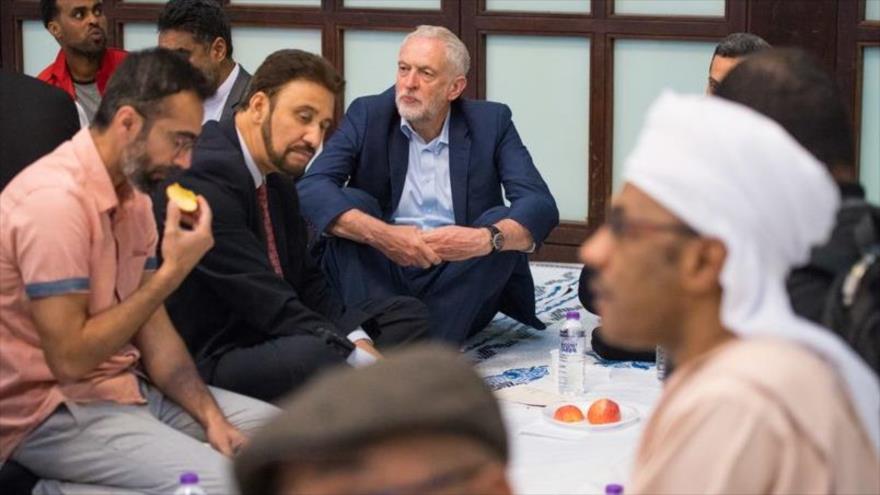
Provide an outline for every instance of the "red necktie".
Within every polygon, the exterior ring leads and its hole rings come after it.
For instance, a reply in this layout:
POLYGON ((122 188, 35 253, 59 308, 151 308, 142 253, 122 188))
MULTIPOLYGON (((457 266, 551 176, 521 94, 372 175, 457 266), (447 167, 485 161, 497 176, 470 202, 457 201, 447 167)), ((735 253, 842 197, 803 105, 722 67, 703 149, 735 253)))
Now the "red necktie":
POLYGON ((268 200, 266 184, 264 183, 257 188, 257 195, 259 204, 263 219, 264 230, 266 235, 267 249, 268 256, 274 270, 279 276, 283 276, 280 260, 275 241, 275 237, 268 206, 268 200))

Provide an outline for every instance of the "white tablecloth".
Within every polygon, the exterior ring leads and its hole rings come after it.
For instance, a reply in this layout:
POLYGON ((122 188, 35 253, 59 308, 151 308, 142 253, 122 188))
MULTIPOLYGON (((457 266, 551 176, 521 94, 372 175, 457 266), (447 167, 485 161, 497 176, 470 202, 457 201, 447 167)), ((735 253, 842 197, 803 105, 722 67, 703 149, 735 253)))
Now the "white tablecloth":
POLYGON ((584 310, 577 298, 577 286, 581 265, 552 263, 533 263, 531 267, 536 287, 536 313, 547 325, 547 330, 535 330, 499 314, 488 328, 471 338, 464 347, 465 354, 473 360, 477 371, 497 388, 507 426, 511 449, 510 476, 515 492, 522 495, 604 493, 605 484, 618 483, 626 486, 637 442, 647 417, 659 397, 661 387, 652 364, 633 362, 605 362, 589 350, 587 358, 589 369, 588 398, 607 397, 637 409, 641 415, 640 422, 616 430, 575 432, 547 423, 540 414, 544 408, 519 404, 565 400, 556 394, 555 374, 547 374, 551 367, 550 351, 559 347, 558 328, 568 311, 578 311, 588 335, 599 323, 598 317, 584 310))

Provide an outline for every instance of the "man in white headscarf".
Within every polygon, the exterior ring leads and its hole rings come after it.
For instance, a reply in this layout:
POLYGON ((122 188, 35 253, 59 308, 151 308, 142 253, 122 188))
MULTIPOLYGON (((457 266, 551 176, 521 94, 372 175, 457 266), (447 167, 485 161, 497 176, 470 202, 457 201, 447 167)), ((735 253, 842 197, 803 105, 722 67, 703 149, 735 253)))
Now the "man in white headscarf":
POLYGON ((880 423, 880 383, 867 366, 837 337, 792 313, 783 283, 790 268, 807 260, 810 247, 826 239, 840 198, 826 169, 774 122, 742 106, 711 97, 662 95, 650 110, 637 145, 626 164, 625 185, 614 201, 608 221, 582 248, 582 259, 599 272, 593 287, 606 336, 612 343, 631 346, 662 345, 670 351, 678 365, 645 429, 638 451, 628 493, 880 493, 880 423))

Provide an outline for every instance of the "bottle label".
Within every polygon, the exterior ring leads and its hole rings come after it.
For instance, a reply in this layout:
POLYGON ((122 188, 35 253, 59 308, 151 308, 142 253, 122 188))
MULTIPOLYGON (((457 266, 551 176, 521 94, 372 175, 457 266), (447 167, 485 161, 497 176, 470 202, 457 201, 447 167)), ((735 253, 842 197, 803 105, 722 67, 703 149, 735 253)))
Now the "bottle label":
POLYGON ((576 342, 568 342, 562 341, 560 347, 560 353, 565 354, 579 354, 578 346, 576 342))

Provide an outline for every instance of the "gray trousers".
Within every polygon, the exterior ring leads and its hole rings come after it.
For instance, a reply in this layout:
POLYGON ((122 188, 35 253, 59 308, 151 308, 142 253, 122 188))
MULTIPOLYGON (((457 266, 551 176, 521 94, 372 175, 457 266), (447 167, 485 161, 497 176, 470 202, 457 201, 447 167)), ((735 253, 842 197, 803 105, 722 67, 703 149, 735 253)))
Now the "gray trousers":
MULTIPOLYGON (((197 473, 202 487, 209 495, 232 494, 237 492, 231 469, 231 461, 207 444, 204 429, 189 414, 151 385, 141 380, 141 390, 149 404, 143 405, 121 405, 113 402, 73 403, 62 405, 22 442, 11 457, 35 473, 41 480, 34 490, 33 494, 118 494, 129 493, 172 494, 176 490, 180 474, 189 471, 197 473)), ((274 406, 238 394, 211 387, 210 391, 231 423, 248 436, 278 411, 274 406)))

